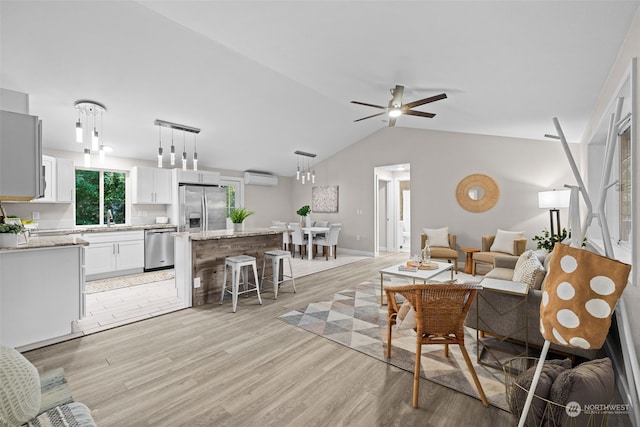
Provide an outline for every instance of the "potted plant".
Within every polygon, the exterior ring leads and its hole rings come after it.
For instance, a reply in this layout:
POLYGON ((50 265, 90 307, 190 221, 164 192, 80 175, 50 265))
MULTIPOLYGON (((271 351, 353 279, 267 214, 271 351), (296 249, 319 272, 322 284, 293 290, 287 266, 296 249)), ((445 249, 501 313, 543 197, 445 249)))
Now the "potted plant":
POLYGON ((241 208, 235 208, 230 212, 229 217, 234 225, 234 231, 244 231, 244 220, 255 213, 246 209, 243 207, 241 208))
POLYGON ((24 232, 24 228, 22 224, 12 223, 0 223, 0 247, 17 247, 20 240, 20 234, 24 232))
MULTIPOLYGON (((541 235, 537 235, 532 238, 533 241, 537 242, 537 249, 545 249, 549 253, 552 251, 556 243, 564 241, 567 237, 571 237, 571 231, 563 228, 560 234, 556 234, 552 235, 548 230, 544 229, 541 235)), ((582 247, 585 247, 587 239, 583 238, 582 247)))
POLYGON ((295 212, 301 217, 301 224, 302 224, 304 219, 305 224, 301 226, 310 227, 310 217, 311 209, 309 205, 304 205, 295 212))

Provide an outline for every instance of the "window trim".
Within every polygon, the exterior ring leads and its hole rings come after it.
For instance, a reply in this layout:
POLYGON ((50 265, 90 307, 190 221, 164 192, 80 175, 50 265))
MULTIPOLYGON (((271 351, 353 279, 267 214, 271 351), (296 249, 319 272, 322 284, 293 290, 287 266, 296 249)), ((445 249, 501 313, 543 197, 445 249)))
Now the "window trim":
POLYGON ((99 173, 99 224, 84 224, 80 225, 76 223, 77 219, 76 215, 77 209, 77 200, 74 204, 73 215, 73 222, 75 227, 80 228, 87 228, 99 226, 106 226, 104 219, 104 173, 107 172, 122 173, 125 177, 125 222, 117 225, 126 225, 130 223, 131 215, 130 190, 131 185, 130 180, 130 171, 116 168, 102 168, 79 166, 75 166, 74 171, 74 194, 76 194, 75 179, 77 170, 92 171, 99 173))

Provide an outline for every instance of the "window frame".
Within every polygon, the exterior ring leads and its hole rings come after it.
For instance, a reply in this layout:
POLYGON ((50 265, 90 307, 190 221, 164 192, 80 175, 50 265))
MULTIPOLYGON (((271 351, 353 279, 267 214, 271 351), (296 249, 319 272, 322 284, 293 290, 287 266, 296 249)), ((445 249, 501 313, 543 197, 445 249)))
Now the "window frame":
POLYGON ((99 176, 99 210, 98 208, 99 222, 96 224, 77 224, 77 197, 73 212, 73 219, 75 227, 86 227, 105 226, 105 214, 104 185, 104 176, 105 172, 110 173, 119 173, 124 175, 125 189, 124 223, 115 223, 119 225, 127 225, 131 215, 130 206, 130 173, 126 170, 111 168, 100 168, 80 166, 76 166, 74 169, 74 192, 77 196, 76 177, 76 174, 78 170, 98 172, 99 176))

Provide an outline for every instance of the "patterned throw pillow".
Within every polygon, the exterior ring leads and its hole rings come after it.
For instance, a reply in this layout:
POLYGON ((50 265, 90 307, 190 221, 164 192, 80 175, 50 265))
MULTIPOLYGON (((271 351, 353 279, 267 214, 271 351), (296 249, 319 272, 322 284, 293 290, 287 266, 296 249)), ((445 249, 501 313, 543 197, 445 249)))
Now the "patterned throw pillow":
POLYGON ((540 332, 546 340, 562 346, 586 349, 598 349, 602 347, 609 329, 614 308, 626 285, 631 266, 627 264, 582 249, 574 248, 561 244, 556 244, 553 251, 540 305, 540 332))
POLYGON ((530 288, 535 285, 536 276, 538 272, 543 272, 545 271, 543 266, 535 252, 531 250, 527 250, 519 257, 514 269, 513 280, 514 281, 528 284, 530 288))
POLYGON ((12 348, 0 345, 0 425, 21 425, 37 415, 41 402, 41 391, 40 378, 36 367, 17 351, 12 348))

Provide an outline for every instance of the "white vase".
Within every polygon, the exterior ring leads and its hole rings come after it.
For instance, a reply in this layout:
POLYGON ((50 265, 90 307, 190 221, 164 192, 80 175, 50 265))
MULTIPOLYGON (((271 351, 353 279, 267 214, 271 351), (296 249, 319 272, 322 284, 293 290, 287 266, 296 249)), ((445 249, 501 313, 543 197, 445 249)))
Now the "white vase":
POLYGON ((306 215, 308 216, 305 216, 305 227, 311 227, 311 220, 310 215, 306 215))
POLYGON ((233 230, 236 232, 240 232, 244 231, 244 222, 242 223, 234 223, 233 226, 233 230))
POLYGON ((18 245, 18 234, 12 233, 0 233, 0 247, 17 247, 18 245))

